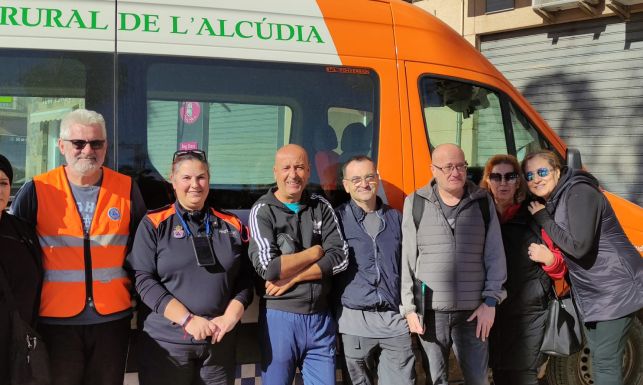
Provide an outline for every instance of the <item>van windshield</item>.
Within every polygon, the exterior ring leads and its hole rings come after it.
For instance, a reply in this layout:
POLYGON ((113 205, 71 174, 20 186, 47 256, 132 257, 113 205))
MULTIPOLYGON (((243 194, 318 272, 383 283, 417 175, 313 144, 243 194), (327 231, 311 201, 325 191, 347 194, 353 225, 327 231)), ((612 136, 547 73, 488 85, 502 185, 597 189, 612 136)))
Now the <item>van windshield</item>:
MULTIPOLYGON (((363 154, 371 156, 375 155, 378 88, 378 78, 372 70, 340 67, 214 60, 184 59, 130 55, 119 55, 119 164, 121 168, 135 170, 142 188, 159 189, 158 193, 144 191, 144 196, 163 197, 169 187, 161 181, 168 177, 173 152, 179 149, 202 149, 206 151, 211 170, 212 191, 210 198, 215 206, 226 209, 246 209, 274 183, 272 168, 275 151, 287 143, 301 144, 308 152, 311 166, 310 189, 321 192, 334 201, 341 200, 338 167, 353 155, 363 154)), ((152 207, 163 204, 166 199, 147 203, 152 207)))

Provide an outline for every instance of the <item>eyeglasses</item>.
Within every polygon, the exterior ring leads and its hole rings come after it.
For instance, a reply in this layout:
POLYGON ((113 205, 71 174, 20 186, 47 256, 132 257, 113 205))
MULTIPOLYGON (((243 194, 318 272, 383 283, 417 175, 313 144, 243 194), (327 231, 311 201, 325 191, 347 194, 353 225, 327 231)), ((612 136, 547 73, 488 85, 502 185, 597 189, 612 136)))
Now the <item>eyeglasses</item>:
POLYGON ((193 149, 191 150, 179 150, 174 153, 173 158, 173 163, 179 158, 186 156, 192 156, 204 162, 207 162, 206 154, 203 150, 193 149))
POLYGON ((468 162, 463 162, 465 163, 455 165, 451 164, 448 164, 444 166, 440 167, 434 164, 433 165, 433 166, 441 171, 445 174, 447 175, 451 174, 456 168, 458 172, 464 172, 466 171, 468 167, 468 162))
MULTIPOLYGON (((552 170, 544 167, 536 170, 537 175, 542 178, 544 178, 548 176, 552 170)), ((535 176, 534 172, 530 171, 525 173, 525 178, 527 182, 530 182, 534 180, 535 176)))
POLYGON ((62 139, 63 141, 70 142, 74 148, 74 149, 79 150, 83 150, 87 144, 89 144, 91 149, 94 150, 102 149, 104 146, 106 141, 104 140, 91 140, 87 141, 87 140, 74 139, 68 140, 70 139, 62 139))
POLYGON ((358 186, 361 185, 362 181, 364 181, 368 184, 375 183, 378 177, 378 174, 368 174, 362 177, 356 176, 349 179, 345 179, 343 180, 350 181, 354 186, 358 186))
POLYGON ((504 173, 506 174, 496 173, 490 173, 489 176, 489 180, 494 182, 497 183, 501 183, 503 179, 508 183, 511 184, 516 183, 516 182, 518 178, 518 174, 515 172, 504 173))

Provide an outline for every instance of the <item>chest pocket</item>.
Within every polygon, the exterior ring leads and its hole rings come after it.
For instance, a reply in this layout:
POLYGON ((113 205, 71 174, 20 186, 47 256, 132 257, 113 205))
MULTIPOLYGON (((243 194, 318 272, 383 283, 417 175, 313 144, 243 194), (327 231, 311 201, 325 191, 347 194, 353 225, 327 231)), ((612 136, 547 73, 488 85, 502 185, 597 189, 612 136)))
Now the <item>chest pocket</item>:
POLYGON ((239 237, 241 235, 225 226, 215 228, 212 235, 212 244, 217 262, 223 269, 227 271, 237 263, 240 257, 244 255, 243 249, 244 247, 239 237))

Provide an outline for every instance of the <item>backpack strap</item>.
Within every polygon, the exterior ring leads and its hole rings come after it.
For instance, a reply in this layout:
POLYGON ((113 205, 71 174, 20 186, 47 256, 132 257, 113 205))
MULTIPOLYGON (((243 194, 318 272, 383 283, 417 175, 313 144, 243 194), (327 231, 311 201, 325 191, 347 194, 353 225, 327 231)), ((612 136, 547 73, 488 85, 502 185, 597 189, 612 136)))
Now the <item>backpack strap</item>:
POLYGON ((420 221, 423 214, 425 204, 424 199, 417 194, 417 192, 414 192, 413 197, 413 201, 412 212, 413 220, 415 225, 416 231, 418 230, 420 221))
POLYGON ((488 195, 485 195, 485 197, 481 199, 477 200, 479 206, 482 214, 485 225, 485 234, 487 233, 490 221, 490 215, 489 204, 488 195))

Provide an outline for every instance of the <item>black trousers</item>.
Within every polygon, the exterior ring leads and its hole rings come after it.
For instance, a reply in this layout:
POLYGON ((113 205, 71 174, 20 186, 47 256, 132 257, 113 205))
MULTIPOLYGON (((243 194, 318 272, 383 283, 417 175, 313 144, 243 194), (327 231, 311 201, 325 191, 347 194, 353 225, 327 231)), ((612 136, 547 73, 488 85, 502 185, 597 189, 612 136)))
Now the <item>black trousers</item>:
POLYGON ((221 342, 214 344, 178 344, 156 340, 152 338, 145 332, 140 333, 137 340, 139 376, 140 385, 233 385, 235 378, 235 349, 237 328, 227 333, 221 342))
POLYGON ((130 325, 130 316, 122 319, 99 324, 87 325, 60 325, 40 324, 39 329, 47 345, 51 365, 52 385, 122 385, 124 381, 124 376, 127 354, 130 325))

